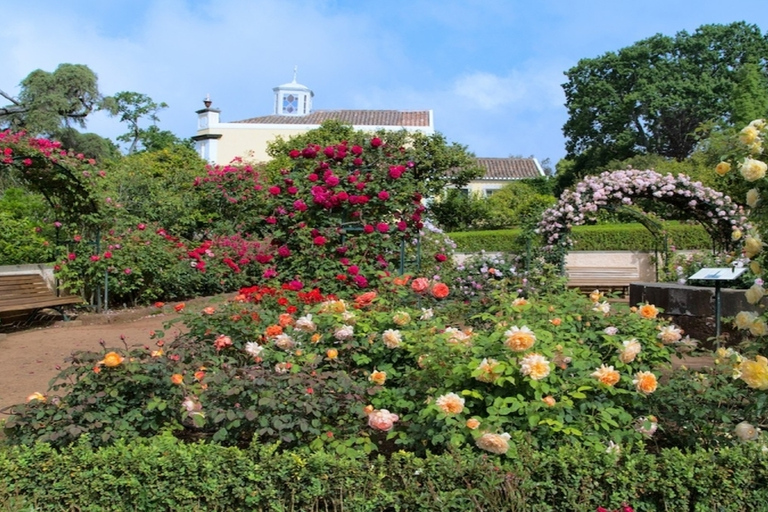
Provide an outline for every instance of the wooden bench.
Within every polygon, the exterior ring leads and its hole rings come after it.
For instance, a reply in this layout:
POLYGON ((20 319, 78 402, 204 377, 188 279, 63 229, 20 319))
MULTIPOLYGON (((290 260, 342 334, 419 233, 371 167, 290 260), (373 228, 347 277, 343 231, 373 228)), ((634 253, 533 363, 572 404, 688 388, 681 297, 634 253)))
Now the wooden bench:
POLYGON ((625 296, 627 295, 630 283, 640 281, 639 269, 635 266, 623 267, 591 267, 566 267, 566 274, 568 279, 567 284, 569 288, 578 288, 583 291, 589 293, 595 289, 615 291, 620 291, 625 296))
POLYGON ((84 302, 81 297, 69 295, 57 296, 56 292, 50 288, 44 279, 40 274, 0 275, 0 313, 30 311, 29 318, 42 309, 47 308, 55 309, 61 313, 66 321, 68 318, 63 309, 64 306, 79 304, 84 302))

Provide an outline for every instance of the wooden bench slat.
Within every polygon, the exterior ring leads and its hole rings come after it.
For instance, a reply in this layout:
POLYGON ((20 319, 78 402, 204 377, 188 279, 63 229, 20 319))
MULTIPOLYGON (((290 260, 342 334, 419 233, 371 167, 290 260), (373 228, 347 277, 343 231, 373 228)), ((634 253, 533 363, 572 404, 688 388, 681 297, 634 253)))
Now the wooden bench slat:
POLYGON ((83 300, 79 297, 70 295, 57 296, 54 290, 50 289, 41 274, 19 274, 17 275, 0 275, 0 312, 31 311, 47 308, 55 308, 67 305, 82 304, 83 300))

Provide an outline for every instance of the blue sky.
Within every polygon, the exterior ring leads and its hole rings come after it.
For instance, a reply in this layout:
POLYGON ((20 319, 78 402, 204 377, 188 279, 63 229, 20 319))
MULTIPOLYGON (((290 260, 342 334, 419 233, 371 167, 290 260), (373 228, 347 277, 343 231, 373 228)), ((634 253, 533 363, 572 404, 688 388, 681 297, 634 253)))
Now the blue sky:
MULTIPOLYGON (((62 62, 85 64, 98 74, 101 92, 137 91, 169 105, 160 115, 160 127, 183 137, 194 135, 197 111, 208 93, 226 122, 272 113, 273 87, 292 80, 294 66, 298 66, 298 81, 315 91, 314 109, 433 109, 436 129, 481 157, 532 156, 555 163, 565 155, 562 127, 567 118, 562 89, 563 73, 583 58, 597 57, 658 33, 670 35, 706 24, 745 21, 768 31, 768 8, 719 0, 645 0, 641 1, 591 0, 313 0, 29 0, 25 2, 0 0, 0 12, 5 20, 0 32, 0 89, 17 95, 19 82, 34 69, 52 71, 62 62)), ((88 130, 113 138, 124 131, 116 119, 99 114, 89 122, 88 130)))

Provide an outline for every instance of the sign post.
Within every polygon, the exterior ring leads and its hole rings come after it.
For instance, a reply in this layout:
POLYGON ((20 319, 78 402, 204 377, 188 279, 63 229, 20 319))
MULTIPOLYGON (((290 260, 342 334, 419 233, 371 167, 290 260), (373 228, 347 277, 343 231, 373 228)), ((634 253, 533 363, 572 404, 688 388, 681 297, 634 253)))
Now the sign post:
POLYGON ((688 278, 690 280, 706 280, 715 282, 715 311, 717 343, 719 347, 719 339, 721 331, 721 322, 720 318, 721 314, 721 283, 725 281, 733 281, 746 271, 746 268, 740 267, 730 267, 726 268, 703 268, 688 278))

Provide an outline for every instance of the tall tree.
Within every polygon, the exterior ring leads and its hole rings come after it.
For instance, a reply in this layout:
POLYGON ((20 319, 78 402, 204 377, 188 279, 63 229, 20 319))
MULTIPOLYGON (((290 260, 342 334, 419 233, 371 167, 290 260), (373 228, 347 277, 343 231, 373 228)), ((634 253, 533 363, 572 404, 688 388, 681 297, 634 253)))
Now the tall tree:
POLYGON ((141 128, 139 122, 146 118, 154 125, 160 119, 157 115, 159 111, 168 107, 165 102, 157 103, 148 96, 140 93, 127 91, 122 91, 107 100, 107 107, 110 111, 112 115, 120 115, 120 121, 128 125, 129 131, 117 137, 118 141, 130 143, 128 150, 129 154, 135 153, 138 148, 141 139, 146 130, 141 128))
POLYGON ((60 64, 54 72, 49 72, 38 69, 29 74, 20 84, 21 90, 17 98, 3 91, 0 93, 10 104, 0 108, 0 125, 16 130, 24 130, 33 135, 56 136, 61 129, 74 125, 85 128, 87 115, 100 107, 103 99, 99 91, 96 74, 85 65, 75 64, 60 64))
POLYGON ((707 122, 729 123, 733 117, 735 97, 740 71, 747 63, 754 63, 762 75, 766 77, 768 61, 768 40, 757 26, 740 22, 727 25, 704 25, 691 34, 683 31, 672 37, 656 35, 615 52, 609 52, 598 58, 584 59, 565 73, 569 80, 563 85, 569 117, 563 128, 566 139, 567 159, 574 161, 569 170, 574 175, 558 177, 566 184, 588 173, 598 171, 610 160, 624 160, 638 154, 655 154, 678 160, 686 158, 693 152, 701 135, 694 132, 707 122))

